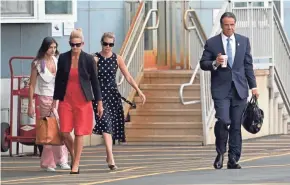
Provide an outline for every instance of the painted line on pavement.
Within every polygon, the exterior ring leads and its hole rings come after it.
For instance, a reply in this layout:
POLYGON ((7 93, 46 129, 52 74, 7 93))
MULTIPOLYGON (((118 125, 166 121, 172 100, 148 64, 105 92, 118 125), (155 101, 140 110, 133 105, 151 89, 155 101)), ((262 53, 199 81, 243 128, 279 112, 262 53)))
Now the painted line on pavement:
MULTIPOLYGON (((214 167, 205 167, 201 168, 196 168, 184 170, 177 170, 162 172, 151 173, 142 175, 136 175, 125 177, 113 179, 106 180, 97 182, 86 183, 82 183, 79 185, 93 185, 106 183, 110 182, 114 182, 124 180, 134 179, 144 177, 159 175, 163 174, 167 174, 179 172, 199 171, 204 170, 216 170, 212 168, 214 167)), ((248 161, 253 161, 258 159, 272 157, 270 156, 262 156, 260 157, 256 157, 243 160, 243 162, 248 161)), ((285 153, 287 154, 273 155, 273 157, 275 157, 289 155, 290 153, 285 153)))

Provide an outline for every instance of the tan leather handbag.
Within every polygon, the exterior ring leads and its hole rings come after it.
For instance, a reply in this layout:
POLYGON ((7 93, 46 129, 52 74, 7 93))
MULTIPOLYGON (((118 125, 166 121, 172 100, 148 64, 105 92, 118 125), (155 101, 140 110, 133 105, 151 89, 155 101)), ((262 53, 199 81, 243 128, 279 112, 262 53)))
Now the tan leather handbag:
POLYGON ((36 144, 43 145, 63 145, 63 139, 60 132, 59 127, 58 121, 56 117, 43 117, 45 118, 37 119, 36 126, 36 144))

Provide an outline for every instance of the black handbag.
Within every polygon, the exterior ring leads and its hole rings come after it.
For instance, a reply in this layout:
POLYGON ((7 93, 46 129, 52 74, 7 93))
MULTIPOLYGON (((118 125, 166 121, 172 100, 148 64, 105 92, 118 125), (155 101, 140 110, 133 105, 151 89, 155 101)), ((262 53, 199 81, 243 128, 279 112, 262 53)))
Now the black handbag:
POLYGON ((259 108, 257 98, 256 96, 252 96, 251 100, 248 102, 246 107, 242 115, 242 124, 245 129, 246 130, 250 133, 254 134, 258 133, 261 129, 263 124, 264 114, 263 110, 259 108))

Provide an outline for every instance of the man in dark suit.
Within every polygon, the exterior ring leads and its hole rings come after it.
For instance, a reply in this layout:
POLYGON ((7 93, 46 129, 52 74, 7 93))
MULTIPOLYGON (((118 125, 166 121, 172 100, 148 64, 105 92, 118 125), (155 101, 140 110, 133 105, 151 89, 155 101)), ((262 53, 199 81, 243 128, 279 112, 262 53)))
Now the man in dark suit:
POLYGON ((229 147, 227 169, 239 169, 242 167, 238 164, 241 154, 241 147, 242 143, 241 130, 241 117, 247 102, 249 87, 252 91, 252 94, 258 96, 258 92, 253 67, 253 60, 252 60, 250 43, 247 37, 235 33, 236 16, 231 12, 227 12, 222 15, 220 21, 222 33, 211 38, 206 41, 202 57, 200 61, 200 66, 202 70, 209 71, 211 72, 211 91, 215 109, 217 121, 214 128, 214 131, 216 139, 216 146, 217 156, 214 162, 214 167, 220 170, 223 166, 224 154, 226 150, 227 141, 229 136, 229 147), (226 61, 225 54, 227 58, 226 61))

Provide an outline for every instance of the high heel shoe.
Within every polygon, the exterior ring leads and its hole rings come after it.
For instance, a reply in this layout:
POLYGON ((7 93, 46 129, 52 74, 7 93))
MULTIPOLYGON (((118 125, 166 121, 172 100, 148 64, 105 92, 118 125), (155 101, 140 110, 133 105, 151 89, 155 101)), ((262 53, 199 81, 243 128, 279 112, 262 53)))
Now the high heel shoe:
POLYGON ((113 170, 117 170, 119 168, 114 164, 109 164, 108 159, 107 157, 106 159, 107 164, 108 162, 108 168, 113 171, 113 170))
POLYGON ((108 168, 113 171, 118 169, 118 167, 116 165, 108 164, 108 168))
POLYGON ((70 174, 80 174, 80 169, 79 167, 77 172, 75 172, 71 171, 70 174))

